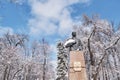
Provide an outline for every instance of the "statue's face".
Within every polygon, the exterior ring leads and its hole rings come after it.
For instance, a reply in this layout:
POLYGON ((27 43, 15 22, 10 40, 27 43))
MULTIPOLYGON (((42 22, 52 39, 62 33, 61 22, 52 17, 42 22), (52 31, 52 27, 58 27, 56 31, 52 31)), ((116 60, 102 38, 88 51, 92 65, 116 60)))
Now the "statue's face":
POLYGON ((76 37, 76 32, 72 32, 72 37, 76 37))

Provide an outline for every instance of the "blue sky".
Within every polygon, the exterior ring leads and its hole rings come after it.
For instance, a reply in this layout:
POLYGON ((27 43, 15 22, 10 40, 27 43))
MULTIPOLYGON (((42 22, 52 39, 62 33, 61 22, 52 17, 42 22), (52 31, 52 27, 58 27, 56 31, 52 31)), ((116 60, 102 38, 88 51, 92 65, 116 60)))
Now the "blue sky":
POLYGON ((9 29, 11 32, 12 33, 24 33, 29 34, 31 40, 38 39, 45 37, 49 43, 53 46, 55 46, 55 43, 59 40, 63 40, 69 37, 70 34, 72 30, 72 26, 79 23, 80 21, 80 19, 83 14, 88 14, 86 15, 90 16, 93 14, 99 14, 102 19, 106 19, 109 21, 114 21, 116 25, 119 24, 120 18, 120 4, 119 6, 120 0, 16 0, 13 3, 8 0, 0 0, 0 34, 2 34, 9 29))

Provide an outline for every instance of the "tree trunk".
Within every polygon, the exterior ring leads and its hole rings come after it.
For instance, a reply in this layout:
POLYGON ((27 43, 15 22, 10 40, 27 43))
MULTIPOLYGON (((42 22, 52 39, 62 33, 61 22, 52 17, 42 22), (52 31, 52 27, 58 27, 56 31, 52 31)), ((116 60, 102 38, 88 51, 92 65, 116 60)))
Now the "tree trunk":
POLYGON ((7 72, 8 66, 6 66, 5 69, 3 76, 3 80, 6 80, 7 72))

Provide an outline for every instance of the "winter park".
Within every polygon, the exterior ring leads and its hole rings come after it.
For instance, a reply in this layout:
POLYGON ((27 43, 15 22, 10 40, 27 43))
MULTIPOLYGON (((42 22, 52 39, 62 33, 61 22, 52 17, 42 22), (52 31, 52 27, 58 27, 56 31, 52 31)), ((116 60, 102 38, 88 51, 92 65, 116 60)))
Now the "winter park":
POLYGON ((120 9, 119 0, 0 0, 0 80, 120 80, 120 9))

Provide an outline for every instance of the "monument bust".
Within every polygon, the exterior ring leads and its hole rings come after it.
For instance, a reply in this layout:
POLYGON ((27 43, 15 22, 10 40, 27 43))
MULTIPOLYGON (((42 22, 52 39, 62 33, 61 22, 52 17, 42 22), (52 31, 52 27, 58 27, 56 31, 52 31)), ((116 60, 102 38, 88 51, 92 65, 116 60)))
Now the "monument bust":
POLYGON ((81 40, 76 37, 76 32, 72 32, 72 38, 69 38, 64 44, 64 45, 66 48, 70 48, 70 51, 78 50, 82 50, 82 46, 83 48, 81 41, 81 40))

